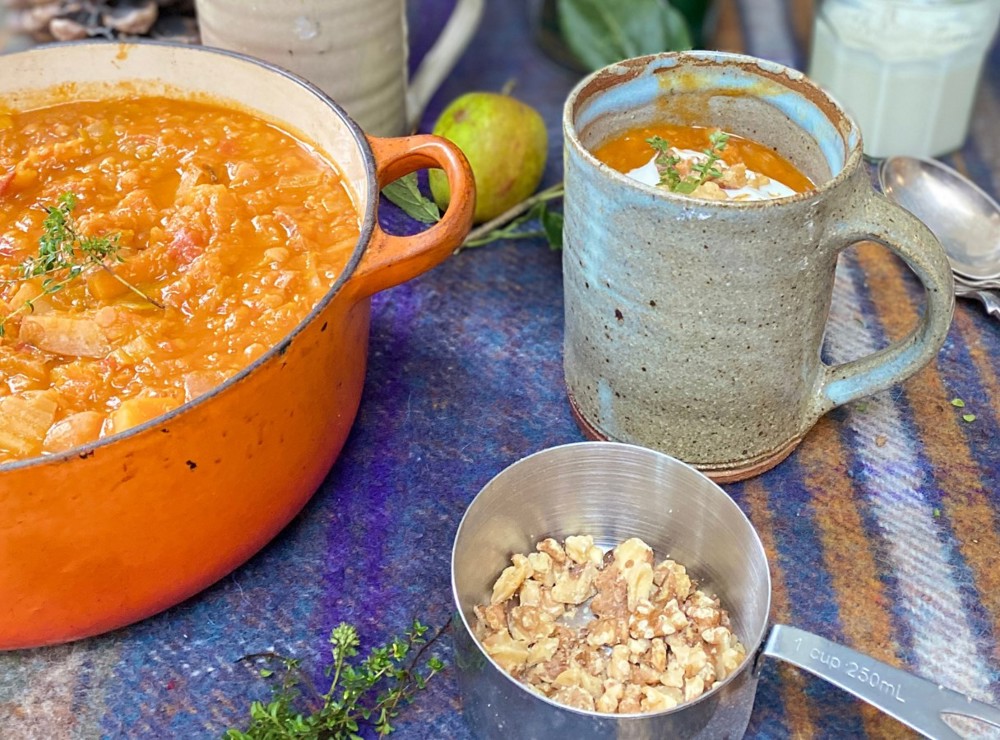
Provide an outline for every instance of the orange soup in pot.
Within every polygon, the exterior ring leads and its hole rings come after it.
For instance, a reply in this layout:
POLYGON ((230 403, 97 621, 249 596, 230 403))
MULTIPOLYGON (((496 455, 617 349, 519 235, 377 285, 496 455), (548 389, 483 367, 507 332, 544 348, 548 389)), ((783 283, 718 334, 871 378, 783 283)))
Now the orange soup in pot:
POLYGON ((62 451, 141 424, 203 394, 248 365, 290 332, 328 291, 356 247, 360 218, 338 171, 302 141, 251 114, 209 103, 154 97, 66 103, 32 111, 0 113, 0 445, 0 463, 62 451))
POLYGON ((654 124, 630 129, 604 142, 594 150, 594 155, 606 164, 640 182, 665 188, 680 195, 717 200, 757 200, 786 196, 811 189, 814 184, 790 162, 775 151, 753 140, 707 127, 654 124))

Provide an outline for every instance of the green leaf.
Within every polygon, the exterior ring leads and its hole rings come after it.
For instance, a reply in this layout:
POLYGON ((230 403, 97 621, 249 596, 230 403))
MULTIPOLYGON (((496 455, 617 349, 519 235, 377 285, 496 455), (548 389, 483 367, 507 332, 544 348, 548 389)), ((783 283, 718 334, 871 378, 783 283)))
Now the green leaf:
POLYGON ((540 221, 551 250, 560 250, 562 247, 562 242, 564 218, 562 213, 550 211, 547 207, 540 213, 540 221))
POLYGON ((691 36, 684 16, 666 0, 558 0, 559 21, 562 33, 568 47, 581 62, 593 70, 627 58, 658 52, 691 48, 691 36))
POLYGON ((975 414, 969 413, 963 415, 962 417, 965 422, 969 423, 973 422, 977 418, 975 414))
POLYGON ((398 206, 410 216, 424 223, 434 223, 441 219, 441 213, 436 203, 422 194, 419 189, 416 173, 411 173, 389 184, 382 189, 382 194, 389 200, 398 206))
POLYGON ((956 397, 951 400, 951 405, 960 408, 964 408, 965 404, 964 400, 956 397))

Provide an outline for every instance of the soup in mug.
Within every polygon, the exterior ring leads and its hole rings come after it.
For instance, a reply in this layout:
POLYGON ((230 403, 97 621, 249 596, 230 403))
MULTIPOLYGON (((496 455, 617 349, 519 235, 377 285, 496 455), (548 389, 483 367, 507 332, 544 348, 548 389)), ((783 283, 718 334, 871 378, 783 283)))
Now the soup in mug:
POLYGON ((757 200, 789 196, 813 188, 813 183, 786 159, 771 149, 753 140, 711 128, 656 124, 631 129, 603 143, 593 151, 594 155, 606 164, 640 182, 665 188, 679 195, 714 200, 757 200))
POLYGON ((207 392, 255 360, 294 328, 331 287, 354 250, 360 231, 359 215, 338 171, 306 143, 249 113, 209 103, 154 97, 67 103, 25 112, 0 112, 0 436, 0 463, 68 449, 141 424, 207 392))

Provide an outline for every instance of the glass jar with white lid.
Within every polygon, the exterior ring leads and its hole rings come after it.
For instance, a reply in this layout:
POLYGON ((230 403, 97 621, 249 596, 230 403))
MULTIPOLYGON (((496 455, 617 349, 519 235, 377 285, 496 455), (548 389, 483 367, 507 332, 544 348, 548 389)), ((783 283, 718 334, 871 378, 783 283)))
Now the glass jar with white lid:
POLYGON ((1000 21, 1000 0, 822 0, 816 13, 809 76, 828 90, 861 125, 865 154, 876 159, 892 155, 937 156, 960 148, 965 139, 984 61, 1000 21))

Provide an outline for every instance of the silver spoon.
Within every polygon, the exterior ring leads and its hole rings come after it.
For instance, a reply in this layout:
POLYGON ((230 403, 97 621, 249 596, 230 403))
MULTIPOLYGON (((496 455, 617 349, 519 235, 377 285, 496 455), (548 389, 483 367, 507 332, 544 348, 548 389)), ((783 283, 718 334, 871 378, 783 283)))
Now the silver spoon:
POLYGON ((1000 287, 1000 205, 978 186, 952 168, 932 159, 895 156, 883 160, 878 169, 879 180, 884 194, 922 220, 940 240, 948 256, 956 276, 975 283, 977 287, 1000 287))

